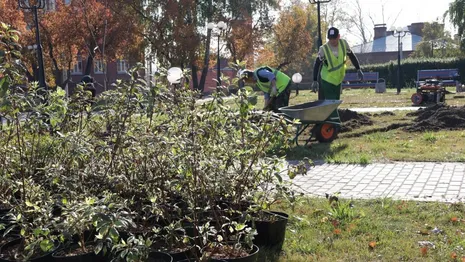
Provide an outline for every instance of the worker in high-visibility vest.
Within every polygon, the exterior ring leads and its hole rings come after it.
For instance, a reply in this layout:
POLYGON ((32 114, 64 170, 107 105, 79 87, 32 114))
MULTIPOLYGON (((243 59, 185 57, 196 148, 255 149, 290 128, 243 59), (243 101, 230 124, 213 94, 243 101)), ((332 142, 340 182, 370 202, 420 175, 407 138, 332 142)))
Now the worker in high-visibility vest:
MULTIPOLYGON (((318 80, 318 75, 320 72, 321 80, 321 87, 324 99, 327 100, 339 100, 340 98, 342 83, 346 73, 346 61, 348 56, 354 66, 357 70, 358 76, 360 81, 363 80, 363 73, 360 67, 359 61, 355 55, 351 50, 346 40, 340 38, 339 30, 332 26, 328 31, 328 42, 320 47, 317 58, 314 65, 313 83, 312 88, 314 92, 317 92, 320 87, 318 80)), ((338 114, 337 109, 330 115, 329 120, 335 122, 340 122, 339 114, 338 114)))
POLYGON ((240 78, 244 81, 246 85, 256 85, 259 89, 263 91, 265 96, 265 105, 264 110, 279 112, 279 108, 283 107, 288 106, 289 102, 290 95, 291 89, 291 78, 284 73, 276 69, 266 66, 258 68, 253 71, 249 70, 243 70, 240 74, 240 78))

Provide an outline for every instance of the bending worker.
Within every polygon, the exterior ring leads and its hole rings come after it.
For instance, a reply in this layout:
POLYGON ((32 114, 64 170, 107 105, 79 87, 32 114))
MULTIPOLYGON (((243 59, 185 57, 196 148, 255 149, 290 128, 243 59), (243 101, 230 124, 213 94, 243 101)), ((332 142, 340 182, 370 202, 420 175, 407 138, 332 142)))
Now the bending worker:
POLYGON ((282 72, 276 69, 266 66, 258 68, 254 71, 248 70, 247 69, 241 72, 241 78, 245 83, 247 85, 256 85, 259 89, 263 91, 265 95, 265 105, 264 110, 276 112, 279 112, 279 108, 283 107, 288 106, 289 102, 290 94, 291 78, 282 72))
MULTIPOLYGON (((346 40, 340 38, 339 29, 332 27, 328 31, 328 42, 320 47, 317 58, 314 65, 314 69, 312 89, 317 92, 319 88, 318 77, 320 67, 322 64, 321 73, 321 85, 323 96, 325 100, 339 100, 342 87, 342 82, 346 73, 346 58, 349 57, 354 67, 357 69, 359 80, 363 80, 363 73, 360 67, 359 61, 355 55, 351 50, 346 40)), ((339 113, 338 115, 337 108, 329 117, 330 120, 336 122, 340 122, 339 113)))

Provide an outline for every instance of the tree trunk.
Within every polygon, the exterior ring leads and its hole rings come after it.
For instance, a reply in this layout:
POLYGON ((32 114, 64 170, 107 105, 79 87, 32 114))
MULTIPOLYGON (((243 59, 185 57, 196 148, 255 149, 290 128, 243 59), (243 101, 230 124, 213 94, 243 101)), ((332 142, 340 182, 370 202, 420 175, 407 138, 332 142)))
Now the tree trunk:
MULTIPOLYGON (((200 81, 198 87, 202 94, 204 92, 205 84, 206 77, 208 73, 209 60, 210 52, 210 45, 212 30, 208 30, 207 33, 206 45, 204 61, 204 66, 202 70, 200 81)), ((208 5, 208 11, 209 15, 208 17, 208 21, 211 22, 212 16, 212 0, 209 0, 208 5)))
POLYGON ((84 75, 90 75, 91 73, 92 66, 95 53, 92 51, 91 51, 87 58, 86 66, 85 70, 84 75))
POLYGON ((191 67, 192 79, 193 85, 193 89, 195 90, 199 90, 199 88, 197 72, 198 69, 196 65, 192 64, 191 67))

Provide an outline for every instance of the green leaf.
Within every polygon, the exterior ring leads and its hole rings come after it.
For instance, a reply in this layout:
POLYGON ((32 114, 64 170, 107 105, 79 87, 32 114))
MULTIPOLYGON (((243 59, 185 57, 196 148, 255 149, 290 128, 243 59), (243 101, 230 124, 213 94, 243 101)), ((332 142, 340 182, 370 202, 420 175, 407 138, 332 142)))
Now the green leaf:
POLYGON ((103 247, 103 242, 98 242, 94 249, 95 254, 99 254, 101 251, 103 247))
POLYGON ((40 242, 40 247, 42 250, 42 251, 46 252, 52 249, 54 245, 53 244, 50 240, 44 240, 40 242))
POLYGON ((237 231, 241 231, 247 226, 244 224, 236 224, 235 229, 237 231))
POLYGON ((112 228, 114 227, 110 228, 109 234, 112 239, 116 242, 118 240, 119 236, 119 235, 118 231, 114 228, 112 228))

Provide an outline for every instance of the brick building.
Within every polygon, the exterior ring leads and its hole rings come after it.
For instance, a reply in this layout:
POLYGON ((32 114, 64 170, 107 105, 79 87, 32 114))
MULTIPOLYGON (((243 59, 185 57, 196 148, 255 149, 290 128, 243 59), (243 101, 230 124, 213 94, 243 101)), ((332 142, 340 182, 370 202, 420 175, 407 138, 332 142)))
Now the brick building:
MULTIPOLYGON (((398 52, 398 37, 394 36, 394 32, 391 30, 387 30, 386 24, 381 24, 379 25, 375 25, 374 32, 374 40, 370 42, 352 47, 353 52, 356 54, 361 64, 367 64, 384 63, 393 60, 397 60, 398 52)), ((413 23, 403 30, 408 31, 405 36, 401 38, 401 58, 408 58, 415 50, 417 45, 422 41, 423 33, 424 23, 413 23)))
MULTIPOLYGON (((102 92, 111 88, 111 84, 115 83, 117 79, 127 80, 131 78, 127 72, 131 65, 127 60, 123 60, 109 61, 105 63, 99 59, 95 59, 90 72, 92 73, 90 74, 94 79, 94 85, 96 89, 96 93, 98 94, 102 92)), ((69 84, 64 88, 67 90, 68 94, 72 94, 77 84, 80 83, 81 79, 84 75, 86 69, 87 61, 80 56, 77 56, 77 61, 71 69, 71 74, 69 84)))

